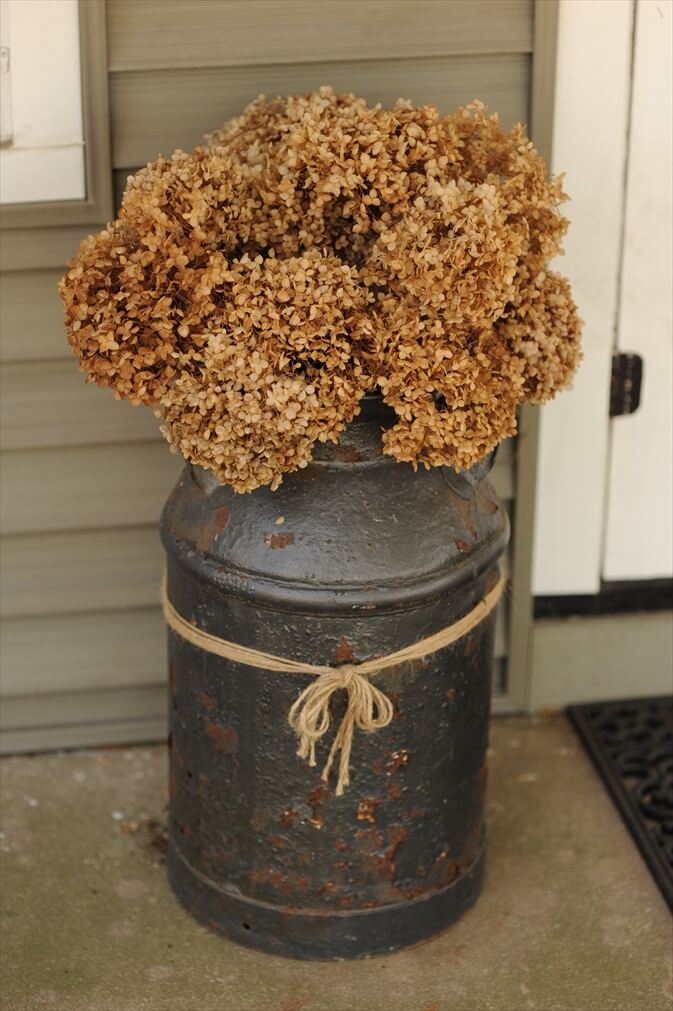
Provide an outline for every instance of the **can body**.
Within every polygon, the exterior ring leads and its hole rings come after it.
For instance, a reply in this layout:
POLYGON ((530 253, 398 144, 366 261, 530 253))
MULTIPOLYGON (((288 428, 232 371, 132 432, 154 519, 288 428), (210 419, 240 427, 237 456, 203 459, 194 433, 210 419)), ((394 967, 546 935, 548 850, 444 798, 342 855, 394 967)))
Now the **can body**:
MULTIPOLYGON (((177 896, 198 919, 243 944, 299 958, 350 958, 391 951, 427 937, 449 925, 477 898, 483 874, 485 772, 495 619, 493 613, 469 634, 443 650, 381 673, 375 682, 394 702, 393 722, 372 734, 354 733, 349 787, 340 798, 319 774, 345 703, 336 695, 332 701, 332 727, 318 747, 317 768, 296 756, 297 742, 287 722, 288 709, 309 680, 302 675, 275 673, 221 659, 169 633, 171 697, 169 877, 177 896)), ((393 419, 377 398, 365 398, 361 415, 348 427, 338 446, 323 447, 308 468, 286 478, 276 493, 264 488, 242 497, 219 485, 206 472, 187 468, 167 503, 162 521, 169 598, 182 616, 210 633, 258 650, 311 663, 334 665, 384 655, 435 633, 470 610, 493 583, 508 534, 507 518, 486 480, 436 469, 415 471, 381 454, 381 430, 393 419)))

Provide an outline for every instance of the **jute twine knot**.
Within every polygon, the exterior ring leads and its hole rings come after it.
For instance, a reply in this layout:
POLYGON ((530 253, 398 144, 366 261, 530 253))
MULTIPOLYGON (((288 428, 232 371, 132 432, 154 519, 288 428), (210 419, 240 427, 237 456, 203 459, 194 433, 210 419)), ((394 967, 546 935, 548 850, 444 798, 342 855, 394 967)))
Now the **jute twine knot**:
POLYGON ((470 611, 435 634, 388 654, 358 663, 348 663, 335 667, 307 663, 281 657, 235 643, 204 631, 181 615, 168 598, 165 581, 162 590, 162 601, 165 618, 170 628, 194 646, 234 662, 270 671, 309 676, 315 678, 302 692, 290 708, 287 720, 299 739, 298 755, 312 766, 316 766, 316 745, 330 729, 330 705, 333 694, 343 689, 347 694, 346 709, 331 746, 322 774, 322 780, 327 781, 336 756, 340 752, 336 794, 341 796, 349 782, 350 755, 355 728, 371 733, 388 725, 394 716, 393 704, 386 694, 372 684, 369 678, 404 663, 421 659, 457 641, 481 623, 495 607, 504 589, 505 575, 501 572, 496 583, 470 611))
POLYGON ((339 769, 336 793, 339 797, 350 782, 349 776, 350 758, 354 728, 371 733, 391 723, 394 711, 391 700, 360 673, 355 665, 345 664, 324 672, 301 693, 289 711, 288 722, 299 738, 298 756, 307 760, 310 766, 316 766, 315 745, 327 732, 330 726, 330 705, 333 693, 343 688, 347 693, 346 710, 333 741, 320 778, 327 782, 336 754, 340 751, 339 769))

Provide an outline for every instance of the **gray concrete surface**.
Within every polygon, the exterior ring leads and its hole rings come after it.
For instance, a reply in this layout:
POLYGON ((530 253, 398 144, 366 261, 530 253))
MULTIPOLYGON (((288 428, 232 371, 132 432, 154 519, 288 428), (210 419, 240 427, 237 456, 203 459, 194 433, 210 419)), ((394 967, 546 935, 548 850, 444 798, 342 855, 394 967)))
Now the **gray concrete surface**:
POLYGON ((2 764, 2 1008, 11 1011, 380 1011, 670 1011, 671 1006, 672 920, 652 880, 568 725, 561 719, 506 718, 494 722, 490 760, 489 861, 484 895, 463 920, 434 940, 396 955, 350 963, 301 963, 260 954, 233 945, 196 924, 176 903, 166 884, 162 855, 162 817, 166 800, 164 748, 145 747, 8 758, 2 764))

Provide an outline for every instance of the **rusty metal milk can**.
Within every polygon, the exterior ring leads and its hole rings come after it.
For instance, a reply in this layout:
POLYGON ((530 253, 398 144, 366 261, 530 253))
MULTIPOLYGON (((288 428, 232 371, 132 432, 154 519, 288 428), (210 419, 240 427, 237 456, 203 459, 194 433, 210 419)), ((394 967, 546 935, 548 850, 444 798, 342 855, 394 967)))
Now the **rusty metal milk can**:
MULTIPOLYGON (((319 774, 345 704, 343 690, 331 699, 331 729, 318 747, 316 768, 300 758, 287 713, 307 679, 232 662, 191 644, 173 631, 168 632, 171 688, 169 878, 179 900, 199 920, 242 944, 298 958, 349 958, 388 952, 428 937, 450 924, 478 898, 484 868, 484 793, 495 612, 451 646, 385 671, 373 679, 395 706, 392 721, 373 733, 354 732, 349 785, 341 796, 319 774)), ((472 609, 494 583, 508 535, 508 519, 478 467, 461 475, 444 468, 417 471, 382 454, 381 432, 395 417, 377 396, 369 396, 337 445, 320 445, 310 466, 286 477, 279 489, 237 495, 204 470, 187 467, 168 501, 161 522, 167 558, 167 597, 181 616, 212 635, 282 657, 331 666, 381 656, 437 632, 472 609)))

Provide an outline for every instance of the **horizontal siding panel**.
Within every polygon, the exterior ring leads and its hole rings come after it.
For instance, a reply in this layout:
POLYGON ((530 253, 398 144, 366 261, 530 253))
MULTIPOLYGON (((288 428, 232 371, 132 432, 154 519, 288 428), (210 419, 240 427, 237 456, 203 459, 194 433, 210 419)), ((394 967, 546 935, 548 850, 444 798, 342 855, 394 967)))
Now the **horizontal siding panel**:
POLYGON ((57 291, 57 284, 64 271, 60 269, 8 273, 1 278, 0 319, 0 359, 4 362, 59 358, 72 359, 72 352, 65 338, 63 305, 57 291))
POLYGON ((0 271, 5 272, 43 270, 50 268, 60 268, 60 274, 65 271, 67 262, 76 254, 80 241, 87 235, 104 227, 104 223, 87 225, 54 227, 34 229, 29 228, 6 229, 2 231, 0 246, 0 271))
POLYGON ((3 564, 0 572, 2 617, 16 617, 55 613, 63 614, 157 605, 163 561, 163 553, 156 523, 150 527, 23 535, 3 538, 2 547, 3 564))
POLYGON ((5 452, 2 456, 2 479, 0 489, 2 533, 9 534, 146 525, 157 522, 163 504, 183 465, 181 458, 170 453, 166 444, 159 442, 123 445, 59 448, 5 452))
POLYGON ((167 714, 167 687, 164 679, 161 684, 94 691, 63 692, 13 696, 3 700, 1 723, 3 730, 30 728, 56 728, 81 724, 116 723, 120 721, 159 719, 167 714))
POLYGON ((130 719, 113 722, 70 724, 59 726, 30 727, 4 730, 0 739, 0 754, 8 755, 77 748, 103 747, 149 743, 165 740, 167 735, 167 719, 165 715, 148 719, 130 719))
POLYGON ((81 444, 144 441, 160 437, 158 420, 150 408, 133 406, 126 402, 116 401, 111 392, 87 383, 72 354, 70 360, 4 364, 0 381, 0 431, 3 450, 55 446, 69 446, 81 444))
POLYGON ((72 691, 159 684, 165 680, 165 629, 161 611, 159 607, 129 611, 92 612, 81 615, 7 619, 3 621, 1 646, 4 696, 60 691, 72 691))
POLYGON ((370 60, 479 53, 531 52, 532 48, 533 0, 449 0, 341 0, 334 4, 301 0, 175 0, 108 0, 108 62, 111 71, 152 70, 171 68, 224 67, 275 63, 292 64, 311 62, 370 60))
POLYGON ((110 89, 113 167, 127 168, 144 164, 161 154, 168 155, 176 148, 190 149, 202 141, 202 136, 236 114, 259 93, 276 94, 302 93, 329 83, 339 90, 353 91, 371 101, 391 105, 400 95, 417 103, 434 102, 443 114, 478 97, 499 113, 506 127, 527 119, 530 72, 530 56, 508 55, 445 57, 353 63, 345 62, 210 69, 147 71, 111 74, 110 89))

